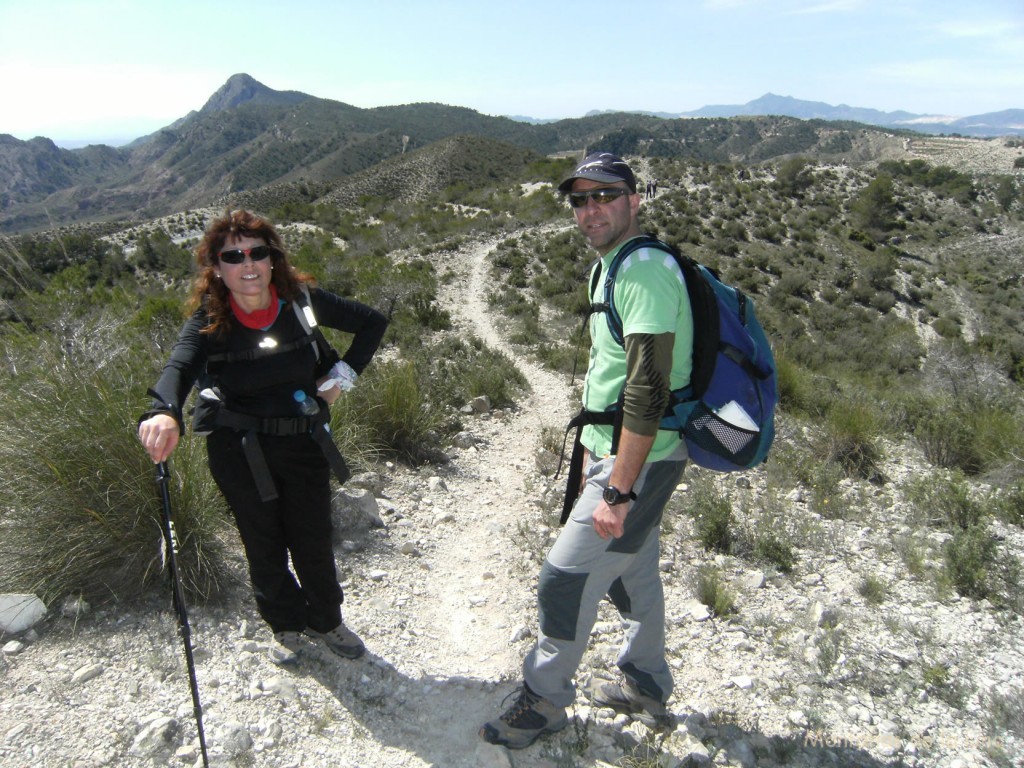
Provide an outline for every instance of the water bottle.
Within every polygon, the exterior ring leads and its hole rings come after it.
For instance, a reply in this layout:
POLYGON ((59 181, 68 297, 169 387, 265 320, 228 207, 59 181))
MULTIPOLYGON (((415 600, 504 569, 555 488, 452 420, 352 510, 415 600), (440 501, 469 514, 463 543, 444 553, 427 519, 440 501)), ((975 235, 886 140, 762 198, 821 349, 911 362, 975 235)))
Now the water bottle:
POLYGON ((305 416, 311 416, 316 415, 319 411, 319 406, 315 398, 309 398, 304 390, 296 390, 293 394, 293 399, 297 402, 300 413, 305 416))

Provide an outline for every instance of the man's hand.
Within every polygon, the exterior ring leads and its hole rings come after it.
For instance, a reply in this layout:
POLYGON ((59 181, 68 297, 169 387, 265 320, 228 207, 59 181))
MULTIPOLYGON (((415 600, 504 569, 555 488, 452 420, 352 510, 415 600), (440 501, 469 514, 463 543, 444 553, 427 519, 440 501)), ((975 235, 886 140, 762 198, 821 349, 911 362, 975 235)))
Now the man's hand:
POLYGON ((624 532, 624 522, 633 502, 627 502, 611 506, 602 500, 595 509, 593 515, 593 523, 595 531, 602 539, 615 538, 621 537, 624 532))

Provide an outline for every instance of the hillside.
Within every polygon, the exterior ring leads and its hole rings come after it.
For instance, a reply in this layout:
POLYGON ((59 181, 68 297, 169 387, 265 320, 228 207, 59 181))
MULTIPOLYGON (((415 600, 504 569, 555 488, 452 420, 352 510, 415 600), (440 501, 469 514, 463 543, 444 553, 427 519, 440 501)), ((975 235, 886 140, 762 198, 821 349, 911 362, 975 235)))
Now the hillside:
MULTIPOLYGON (((593 146, 624 153, 719 162, 758 162, 798 153, 816 158, 868 163, 894 156, 906 142, 921 135, 908 132, 897 137, 883 130, 851 122, 804 121, 793 117, 667 119, 615 112, 535 126, 437 103, 363 109, 294 92, 276 92, 245 75, 235 75, 198 110, 164 129, 121 148, 94 146, 67 151, 40 137, 26 142, 0 135, 0 232, 17 233, 79 223, 132 222, 215 204, 222 197, 280 184, 345 185, 347 177, 370 170, 379 164, 455 136, 472 136, 544 155, 579 151, 593 146)), ((1012 158, 1006 167, 994 166, 992 172, 1011 172, 1012 158)))
MULTIPOLYGON (((381 528, 360 521, 340 533, 339 554, 347 591, 346 616, 369 643, 367 659, 347 664, 312 653, 293 671, 278 670, 264 658, 266 636, 240 574, 222 604, 192 606, 191 614, 206 735, 214 765, 291 766, 366 765, 524 768, 689 765, 810 765, 943 767, 1021 765, 1007 755, 1019 754, 1024 723, 1011 717, 995 733, 986 725, 992 696, 1013 697, 1024 677, 1024 628, 991 605, 938 593, 901 558, 906 535, 923 545, 935 535, 907 531, 911 511, 896 491, 903 479, 926 470, 916 451, 894 446, 882 469, 892 482, 884 488, 854 482, 839 496, 857 511, 848 517, 822 517, 810 487, 778 499, 774 519, 750 507, 754 498, 777 498, 770 470, 722 481, 738 493, 736 511, 744 531, 764 525, 794 541, 797 566, 785 573, 744 556, 716 554, 701 548, 699 523, 687 512, 707 477, 690 470, 674 501, 662 554, 669 624, 669 655, 679 687, 671 705, 681 724, 668 738, 656 737, 640 725, 578 703, 573 727, 517 754, 479 742, 475 730, 512 689, 535 622, 534 577, 553 534, 549 509, 560 488, 534 462, 533 449, 574 410, 566 379, 532 363, 508 339, 508 327, 488 308, 489 272, 500 242, 486 238, 438 255, 438 267, 450 275, 440 301, 453 312, 456 333, 475 337, 515 358, 533 389, 517 406, 470 418, 445 464, 418 470, 388 463, 352 483, 376 496, 381 528), (734 616, 713 617, 694 596, 694 574, 712 567, 728 580, 739 604, 734 616)), ((198 749, 173 616, 161 595, 153 594, 143 606, 58 611, 6 655, 2 675, 10 694, 0 703, 1 759, 13 766, 30 754, 32 766, 48 768, 84 758, 100 765, 198 764, 198 749)), ((617 625, 611 611, 604 608, 579 681, 613 677, 617 625)), ((999 526, 998 533, 1013 548, 1024 546, 1021 529, 999 526)), ((1008 712, 1019 712, 1020 699, 1002 698, 1008 712)))

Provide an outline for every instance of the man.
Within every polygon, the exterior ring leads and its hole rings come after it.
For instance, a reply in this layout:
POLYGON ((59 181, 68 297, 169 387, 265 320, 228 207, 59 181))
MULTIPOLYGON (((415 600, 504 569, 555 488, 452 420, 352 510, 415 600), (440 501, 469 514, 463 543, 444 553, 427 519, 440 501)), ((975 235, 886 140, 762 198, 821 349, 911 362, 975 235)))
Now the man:
MULTIPOLYGON (((621 684, 607 682, 590 691, 594 705, 633 715, 652 726, 663 727, 674 722, 665 705, 672 691, 672 677, 665 658, 664 598, 659 569, 659 530, 663 510, 680 479, 686 462, 686 449, 676 433, 657 429, 671 390, 689 383, 694 328, 684 280, 674 260, 663 251, 645 248, 632 253, 621 266, 615 282, 615 304, 623 320, 624 346, 614 341, 603 313, 591 318, 591 361, 582 398, 586 411, 605 411, 616 403, 624 389, 623 417, 616 454, 612 456, 613 426, 587 425, 580 439, 589 452, 583 487, 568 521, 542 566, 538 586, 539 626, 537 643, 524 662, 523 682, 514 705, 480 729, 481 739, 515 749, 527 747, 543 734, 557 732, 568 724, 565 708, 575 701, 574 677, 595 622, 600 601, 607 594, 622 616, 626 634, 616 663, 624 676, 621 684)), ((633 172, 622 159, 606 152, 589 155, 562 184, 582 233, 601 257, 598 268, 605 274, 618 249, 641 233, 637 218, 641 199, 633 172)), ((603 281, 597 279, 591 302, 603 302, 603 281)))

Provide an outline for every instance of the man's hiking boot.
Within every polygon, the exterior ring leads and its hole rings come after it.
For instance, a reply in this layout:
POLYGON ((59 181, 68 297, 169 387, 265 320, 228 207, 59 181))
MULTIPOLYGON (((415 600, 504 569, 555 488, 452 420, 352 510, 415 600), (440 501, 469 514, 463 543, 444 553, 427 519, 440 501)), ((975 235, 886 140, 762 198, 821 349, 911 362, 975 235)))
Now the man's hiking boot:
POLYGON ((484 724, 479 731, 480 738, 489 743, 504 746, 510 749, 520 749, 528 747, 542 735, 559 731, 566 727, 568 720, 565 709, 556 706, 546 699, 533 692, 525 683, 509 696, 518 695, 514 704, 496 719, 484 724))
POLYGON ((649 728, 656 730, 672 730, 676 724, 675 716, 658 700, 642 693, 636 684, 627 678, 622 684, 607 682, 595 684, 590 693, 591 702, 596 707, 610 708, 620 714, 624 714, 634 717, 649 728))
POLYGON ((296 663, 302 650, 307 644, 300 632, 292 631, 281 631, 274 633, 268 649, 268 655, 272 662, 278 665, 286 665, 296 663))
POLYGON ((341 622, 333 629, 327 632, 318 632, 309 628, 304 631, 307 635, 323 642, 330 651, 337 655, 347 659, 357 659, 365 653, 365 647, 361 639, 341 622))

